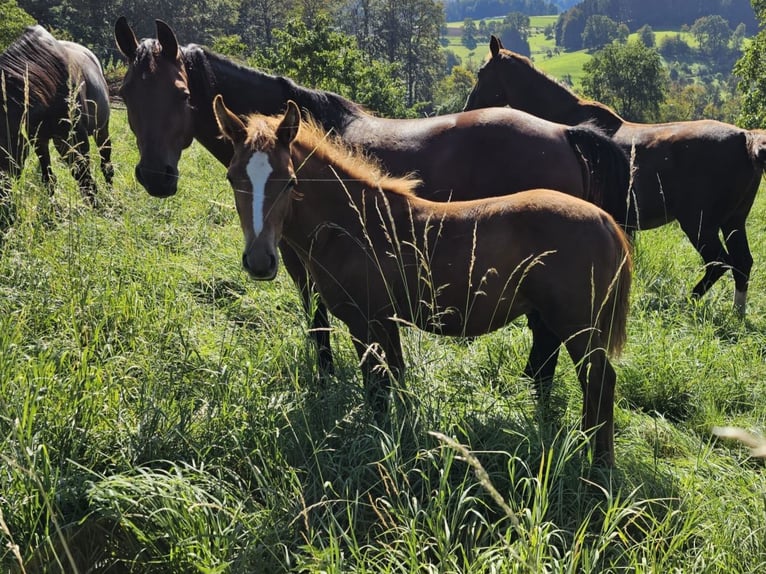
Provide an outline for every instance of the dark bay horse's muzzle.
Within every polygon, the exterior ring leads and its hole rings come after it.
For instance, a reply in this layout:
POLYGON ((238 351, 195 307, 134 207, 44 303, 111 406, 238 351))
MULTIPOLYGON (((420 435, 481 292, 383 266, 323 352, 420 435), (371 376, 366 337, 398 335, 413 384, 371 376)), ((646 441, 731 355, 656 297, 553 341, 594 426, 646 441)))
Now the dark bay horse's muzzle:
POLYGON ((243 268, 256 280, 272 280, 276 276, 278 263, 275 255, 267 252, 263 252, 259 254, 252 254, 248 257, 248 252, 243 252, 242 259, 243 268))
POLYGON ((135 175, 136 179, 146 190, 151 196, 163 198, 171 196, 176 193, 179 174, 178 169, 172 165, 167 165, 162 169, 151 169, 146 167, 139 163, 135 169, 135 175))

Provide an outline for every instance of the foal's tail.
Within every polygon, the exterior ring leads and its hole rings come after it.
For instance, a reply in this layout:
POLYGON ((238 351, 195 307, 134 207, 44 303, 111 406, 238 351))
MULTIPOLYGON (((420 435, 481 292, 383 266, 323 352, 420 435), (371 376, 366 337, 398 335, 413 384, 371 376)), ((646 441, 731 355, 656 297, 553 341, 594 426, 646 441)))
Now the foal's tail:
POLYGON ((601 333, 606 334, 607 346, 607 353, 611 356, 619 356, 627 337, 627 318, 629 306, 629 295, 631 286, 633 265, 630 245, 626 234, 613 218, 604 216, 604 222, 611 236, 614 253, 613 264, 605 266, 605 270, 610 269, 611 278, 605 304, 599 312, 598 321, 598 327, 601 333))
POLYGON ((627 201, 630 183, 631 168, 628 156, 615 142, 595 125, 581 124, 574 126, 569 126, 566 131, 567 139, 580 157, 586 192, 584 199, 599 206, 613 216, 618 223, 625 224, 627 217, 627 201))

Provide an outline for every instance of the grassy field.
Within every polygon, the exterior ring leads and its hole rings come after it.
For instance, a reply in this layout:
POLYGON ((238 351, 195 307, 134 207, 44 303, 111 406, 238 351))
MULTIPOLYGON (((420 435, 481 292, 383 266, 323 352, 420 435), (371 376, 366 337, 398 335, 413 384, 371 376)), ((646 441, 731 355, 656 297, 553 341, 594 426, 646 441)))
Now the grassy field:
MULTIPOLYGON (((528 40, 532 59, 537 67, 556 78, 570 80, 574 86, 578 85, 584 74, 582 66, 592 58, 592 54, 586 50, 556 52, 554 38, 546 38, 544 31, 545 27, 556 23, 558 15, 530 17, 530 32, 528 40)), ((462 63, 472 69, 477 68, 488 54, 489 38, 479 38, 477 47, 471 51, 462 44, 461 38, 463 22, 452 22, 446 24, 448 32, 446 48, 453 52, 461 59, 462 63)), ((683 39, 689 46, 696 47, 697 42, 690 33, 677 30, 654 30, 656 44, 659 45, 663 38, 680 34, 683 39)), ((629 41, 635 41, 639 36, 634 33, 629 36, 629 41)))
POLYGON ((338 365, 337 378, 319 386, 296 292, 283 272, 273 283, 255 284, 240 268, 241 235, 223 168, 195 143, 182 157, 179 195, 163 201, 149 197, 133 179, 137 156, 123 110, 114 113, 116 184, 96 210, 86 207, 62 168, 53 198, 42 189, 33 161, 12 191, 18 219, 4 237, 0 253, 0 563, 3 572, 372 572, 635 572, 758 573, 766 563, 766 482, 762 467, 742 445, 714 438, 711 427, 730 423, 761 432, 766 424, 766 242, 766 202, 760 194, 749 223, 755 262, 747 320, 740 321, 732 311, 733 284, 727 275, 702 302, 686 298, 701 273, 701 262, 675 225, 638 234, 628 345, 617 361, 616 468, 611 472, 589 469, 578 427, 582 396, 570 360, 562 355, 550 408, 539 410, 522 375, 530 340, 523 322, 476 340, 447 340, 408 329, 403 337, 409 369, 405 387, 397 390, 410 407, 393 409, 390 428, 379 428, 364 403, 356 356, 344 327, 336 323, 333 338, 338 365))

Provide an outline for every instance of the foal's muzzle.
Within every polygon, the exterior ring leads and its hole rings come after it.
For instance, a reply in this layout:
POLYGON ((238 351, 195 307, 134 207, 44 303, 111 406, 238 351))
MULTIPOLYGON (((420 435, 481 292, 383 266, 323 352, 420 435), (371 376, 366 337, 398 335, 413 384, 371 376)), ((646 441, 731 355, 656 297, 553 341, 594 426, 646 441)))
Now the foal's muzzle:
POLYGON ((257 256, 255 255, 248 256, 247 252, 243 252, 242 259, 243 268, 256 280, 272 280, 276 276, 278 264, 276 256, 270 253, 264 252, 257 256))
POLYGON ((171 196, 176 193, 179 174, 178 170, 175 166, 167 165, 161 169, 150 169, 138 163, 135 169, 135 175, 136 179, 146 190, 151 196, 163 198, 171 196))

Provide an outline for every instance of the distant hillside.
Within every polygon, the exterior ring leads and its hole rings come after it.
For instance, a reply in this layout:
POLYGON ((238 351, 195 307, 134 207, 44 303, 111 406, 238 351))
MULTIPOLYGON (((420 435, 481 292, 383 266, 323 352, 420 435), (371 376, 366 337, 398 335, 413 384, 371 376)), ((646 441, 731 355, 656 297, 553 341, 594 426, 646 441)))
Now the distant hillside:
POLYGON ((639 2, 632 0, 585 0, 561 14, 556 26, 556 38, 557 44, 572 50, 581 49, 581 36, 588 18, 594 15, 604 15, 619 23, 625 23, 632 32, 645 25, 658 29, 679 28, 684 25, 691 25, 700 17, 711 15, 719 15, 728 21, 733 30, 740 22, 746 25, 748 34, 754 34, 757 30, 757 22, 749 0, 643 0, 639 2))
POLYGON ((561 10, 566 8, 565 4, 573 5, 575 0, 463 0, 444 0, 446 22, 457 22, 469 18, 476 20, 504 16, 512 12, 517 12, 532 16, 537 15, 558 14, 561 10))

